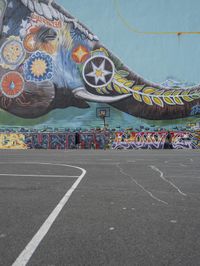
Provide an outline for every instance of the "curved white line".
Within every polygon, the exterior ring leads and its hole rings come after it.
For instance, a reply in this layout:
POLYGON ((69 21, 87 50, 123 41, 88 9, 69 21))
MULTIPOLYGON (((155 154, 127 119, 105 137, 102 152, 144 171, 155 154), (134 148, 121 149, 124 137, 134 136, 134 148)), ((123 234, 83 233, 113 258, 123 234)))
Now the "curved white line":
POLYGON ((169 180, 164 177, 164 173, 156 167, 152 165, 149 167, 153 168, 151 169, 159 173, 160 173, 160 178, 164 181, 168 183, 180 193, 181 195, 186 196, 188 195, 186 194, 179 189, 173 182, 169 180))
MULTIPOLYGON (((30 241, 25 248, 20 254, 13 264, 11 265, 14 266, 25 266, 28 262, 39 245, 40 243, 51 227, 59 214, 69 199, 72 194, 79 184, 85 175, 86 174, 86 170, 80 167, 76 166, 69 165, 63 164, 46 163, 28 162, 23 162, 23 164, 32 164, 51 165, 64 166, 78 169, 82 171, 82 173, 67 192, 66 193, 48 217, 37 232, 30 241)), ((16 161, 15 164, 17 164, 16 161)), ((22 162, 19 163, 22 164, 22 162)))
POLYGON ((187 167, 188 166, 182 163, 178 164, 183 167, 187 167))
POLYGON ((139 182, 130 175, 124 172, 124 170, 118 165, 120 164, 115 165, 117 166, 122 174, 129 177, 130 179, 131 177, 131 180, 145 192, 152 198, 157 201, 162 203, 168 205, 168 203, 164 201, 153 195, 153 193, 149 191, 139 183, 137 183, 139 182))

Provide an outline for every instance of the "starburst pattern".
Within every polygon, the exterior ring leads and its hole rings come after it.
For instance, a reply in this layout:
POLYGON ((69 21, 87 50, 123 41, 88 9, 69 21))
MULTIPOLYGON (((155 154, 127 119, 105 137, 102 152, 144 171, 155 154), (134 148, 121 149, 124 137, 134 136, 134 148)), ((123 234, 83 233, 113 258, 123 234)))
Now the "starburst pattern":
POLYGON ((107 86, 112 80, 113 79, 114 71, 114 65, 112 61, 107 57, 105 56, 99 55, 91 58, 86 61, 83 68, 83 77, 86 83, 90 86, 95 88, 99 88, 107 86))

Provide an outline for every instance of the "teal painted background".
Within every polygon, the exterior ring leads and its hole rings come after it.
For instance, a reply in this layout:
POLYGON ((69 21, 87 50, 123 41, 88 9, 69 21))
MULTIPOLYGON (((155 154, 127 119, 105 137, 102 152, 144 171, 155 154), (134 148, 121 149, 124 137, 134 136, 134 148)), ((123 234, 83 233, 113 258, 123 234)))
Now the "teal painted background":
MULTIPOLYGON (((157 82, 163 82, 166 78, 170 76, 182 81, 200 83, 200 35, 188 35, 179 37, 172 35, 140 35, 130 31, 122 22, 117 15, 115 9, 113 0, 75 0, 71 1, 61 0, 59 2, 72 14, 86 24, 100 39, 104 44, 123 60, 123 62, 134 70, 148 79, 157 82)), ((200 6, 200 1, 196 0, 140 0, 118 0, 121 12, 130 25, 142 31, 200 31, 200 18, 199 14, 200 6)))
MULTIPOLYGON (((120 58, 127 65, 132 69, 147 79, 152 81, 161 83, 169 78, 189 84, 195 84, 200 83, 200 34, 192 35, 145 35, 135 33, 128 28, 124 24, 117 14, 114 0, 58 0, 57 2, 66 8, 67 11, 76 17, 95 33, 104 45, 120 58)), ((147 0, 118 0, 119 8, 122 15, 127 21, 130 27, 134 27, 142 31, 200 31, 200 18, 199 14, 200 6, 200 1, 196 0, 155 0, 151 1, 147 0)), ((90 104, 93 108, 83 111, 76 108, 69 108, 62 110, 54 110, 49 114, 39 119, 28 120, 17 118, 4 112, 0 112, 0 125, 22 125, 39 126, 43 125, 73 127, 88 127, 97 126, 102 124, 101 120, 96 119, 96 108, 97 104, 90 104)), ((165 121, 149 121, 132 117, 112 108, 111 113, 111 117, 107 122, 113 127, 120 125, 124 127, 144 125, 148 125, 167 126, 171 127, 177 124, 186 124, 189 122, 198 120, 198 118, 190 118, 181 120, 165 121)))

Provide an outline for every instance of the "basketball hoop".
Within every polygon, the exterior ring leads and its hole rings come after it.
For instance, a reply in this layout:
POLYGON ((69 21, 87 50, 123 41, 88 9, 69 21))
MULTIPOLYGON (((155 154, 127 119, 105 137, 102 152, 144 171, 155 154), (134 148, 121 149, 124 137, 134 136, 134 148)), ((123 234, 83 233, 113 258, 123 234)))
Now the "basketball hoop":
POLYGON ((106 112, 104 110, 100 112, 99 115, 100 118, 103 119, 106 117, 106 112))
POLYGON ((106 126, 106 117, 110 117, 110 108, 108 107, 99 107, 97 108, 96 109, 96 117, 102 119, 104 123, 104 129, 106 126))

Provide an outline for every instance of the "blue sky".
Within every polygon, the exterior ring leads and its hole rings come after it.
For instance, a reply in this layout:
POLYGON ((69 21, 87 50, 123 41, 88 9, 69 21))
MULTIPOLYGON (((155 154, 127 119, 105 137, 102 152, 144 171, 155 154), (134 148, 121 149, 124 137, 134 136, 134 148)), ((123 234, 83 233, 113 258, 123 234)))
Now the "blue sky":
MULTIPOLYGON (((114 0, 59 0, 58 3, 65 7, 68 11, 91 29, 109 49, 113 51, 125 63, 135 71, 151 81, 158 82, 164 81, 167 77, 171 76, 178 80, 185 82, 189 82, 200 83, 200 35, 185 35, 179 37, 175 35, 142 35, 134 33, 125 26, 116 13, 114 5, 114 0)), ((127 21, 129 25, 143 31, 200 31, 200 18, 199 14, 200 6, 200 1, 196 0, 155 0, 151 1, 147 0, 118 0, 121 14, 127 21)))

